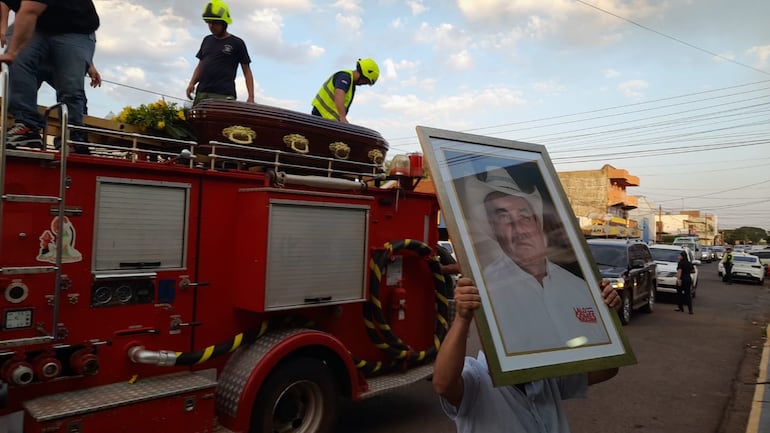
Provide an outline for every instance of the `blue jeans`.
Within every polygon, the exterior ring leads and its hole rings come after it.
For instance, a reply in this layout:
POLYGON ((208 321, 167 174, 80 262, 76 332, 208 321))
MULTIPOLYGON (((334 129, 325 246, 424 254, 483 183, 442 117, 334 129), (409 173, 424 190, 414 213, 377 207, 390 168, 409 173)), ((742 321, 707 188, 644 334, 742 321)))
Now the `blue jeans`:
POLYGON ((48 64, 53 74, 54 87, 57 91, 57 99, 67 105, 70 124, 82 125, 83 113, 86 102, 84 78, 84 67, 92 61, 96 41, 95 34, 68 33, 51 35, 36 31, 30 43, 20 51, 9 70, 9 110, 16 120, 34 129, 42 128, 43 122, 37 110, 38 70, 48 64))

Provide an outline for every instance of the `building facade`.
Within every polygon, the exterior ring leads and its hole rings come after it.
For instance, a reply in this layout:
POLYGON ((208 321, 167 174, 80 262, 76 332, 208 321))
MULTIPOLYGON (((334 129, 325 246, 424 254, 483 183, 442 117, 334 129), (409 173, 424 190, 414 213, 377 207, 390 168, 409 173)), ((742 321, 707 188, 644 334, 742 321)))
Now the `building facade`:
POLYGON ((610 165, 604 165, 601 169, 563 172, 557 173, 573 210, 585 235, 590 236, 619 237, 641 237, 641 229, 636 220, 629 219, 629 212, 638 207, 638 197, 628 194, 627 188, 639 186, 639 178, 630 174, 627 170, 616 168, 610 165))

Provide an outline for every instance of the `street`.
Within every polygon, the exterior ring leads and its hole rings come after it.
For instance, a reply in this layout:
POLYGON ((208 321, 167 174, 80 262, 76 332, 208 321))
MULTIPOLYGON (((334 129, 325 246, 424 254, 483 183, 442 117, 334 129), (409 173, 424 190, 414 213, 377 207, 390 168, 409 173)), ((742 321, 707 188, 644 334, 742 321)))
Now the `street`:
MULTIPOLYGON (((716 262, 700 266, 700 279, 694 304, 694 315, 676 312, 675 298, 668 296, 660 297, 653 314, 637 313, 624 328, 638 361, 636 365, 624 367, 614 379, 590 388, 588 399, 567 401, 567 407, 572 433, 705 433, 737 433, 745 431, 753 393, 770 306, 769 282, 763 286, 741 283, 725 286, 717 276, 716 262)), ((344 406, 339 431, 345 433, 424 433, 455 432, 454 424, 444 416, 428 382, 416 384, 401 391, 344 406)), ((475 354, 479 347, 475 335, 469 345, 469 353, 475 354)))

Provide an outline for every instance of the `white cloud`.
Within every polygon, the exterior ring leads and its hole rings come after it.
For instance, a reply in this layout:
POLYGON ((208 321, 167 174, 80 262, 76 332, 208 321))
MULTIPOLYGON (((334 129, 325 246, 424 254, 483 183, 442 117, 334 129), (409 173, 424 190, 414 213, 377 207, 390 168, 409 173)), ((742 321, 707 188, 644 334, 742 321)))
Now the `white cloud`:
POLYGON ((356 15, 347 15, 339 13, 335 16, 335 20, 339 26, 343 27, 343 31, 351 31, 359 34, 363 21, 361 17, 356 15))
POLYGON ((384 67, 380 69, 385 71, 384 72, 383 76, 389 79, 394 79, 394 80, 398 78, 396 67, 394 63, 391 59, 387 59, 382 63, 384 67))
POLYGON ((432 78, 422 79, 416 76, 412 76, 407 79, 400 81, 399 84, 404 88, 418 88, 421 92, 434 93, 436 89, 437 80, 432 78))
POLYGON ((428 11, 430 9, 424 5, 422 0, 411 0, 406 2, 409 7, 411 10, 413 16, 416 16, 428 11))
POLYGON ((734 53, 730 52, 726 52, 724 53, 719 53, 719 56, 714 56, 713 55, 712 60, 718 63, 723 63, 728 61, 729 60, 734 60, 736 59, 736 55, 734 53))
POLYGON ((420 100, 419 96, 412 94, 386 96, 382 104, 383 108, 389 111, 405 114, 416 119, 429 118, 454 118, 458 115, 486 107, 503 107, 513 105, 523 105, 527 103, 522 97, 520 91, 508 88, 497 87, 478 90, 469 90, 455 95, 447 96, 428 101, 420 100))
POLYGON ((297 12, 306 12, 312 9, 312 2, 309 0, 244 0, 232 1, 227 3, 230 5, 231 10, 235 15, 236 11, 233 5, 239 5, 238 9, 242 10, 257 6, 264 8, 279 8, 284 11, 297 12))
POLYGON ((747 54, 751 56, 756 57, 757 61, 756 65, 760 68, 764 68, 770 66, 770 45, 766 45, 762 46, 755 46, 747 50, 747 54))
POLYGON ((621 83, 617 86, 618 90, 624 95, 631 98, 640 98, 644 96, 643 90, 647 89, 649 86, 649 82, 642 80, 632 80, 621 83))
MULTIPOLYGON (((627 22, 609 14, 586 5, 568 0, 456 0, 459 9, 468 20, 486 31, 516 28, 536 41, 550 36, 567 46, 595 45, 618 42, 622 36, 616 31, 627 28, 627 22)), ((590 3, 606 11, 631 20, 639 20, 657 15, 669 8, 668 3, 651 0, 639 0, 628 2, 621 0, 597 0, 590 3)))
POLYGON ((536 91, 553 95, 558 95, 563 93, 567 91, 567 87, 556 80, 548 80, 532 83, 532 88, 536 91))
POLYGON ((463 50, 461 51, 450 55, 449 60, 449 64, 456 70, 470 70, 473 66, 473 60, 471 56, 467 50, 463 50))
POLYGON ((449 23, 442 23, 434 27, 423 21, 415 34, 415 40, 419 43, 430 44, 434 45, 438 49, 454 51, 467 47, 471 41, 470 37, 461 30, 449 23))
POLYGON ((237 35, 246 41, 252 60, 259 56, 263 56, 276 60, 299 64, 306 63, 322 55, 326 51, 321 47, 305 43, 287 43, 284 39, 284 16, 279 10, 272 8, 256 9, 246 17, 246 22, 243 28, 244 32, 237 35))
POLYGON ((361 5, 361 0, 339 0, 333 4, 334 7, 342 10, 348 13, 355 14, 359 14, 364 11, 361 5))
POLYGON ((611 79, 619 77, 621 75, 620 72, 617 71, 613 69, 606 69, 604 72, 604 77, 608 79, 611 79))

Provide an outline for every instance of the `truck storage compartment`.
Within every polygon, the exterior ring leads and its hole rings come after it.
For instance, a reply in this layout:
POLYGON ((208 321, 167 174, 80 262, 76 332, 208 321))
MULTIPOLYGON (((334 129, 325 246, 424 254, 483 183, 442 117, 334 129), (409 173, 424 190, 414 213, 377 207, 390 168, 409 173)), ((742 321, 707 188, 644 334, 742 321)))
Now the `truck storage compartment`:
POLYGON ((236 280, 241 288, 235 291, 240 308, 258 312, 315 306, 321 304, 338 304, 365 300, 368 233, 370 206, 365 200, 358 199, 361 203, 351 202, 315 201, 279 198, 287 195, 268 189, 243 192, 239 196, 238 232, 241 233, 237 269, 240 276, 236 280))

